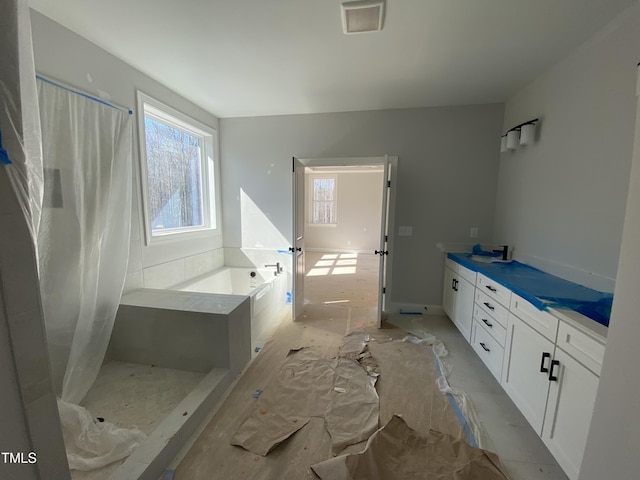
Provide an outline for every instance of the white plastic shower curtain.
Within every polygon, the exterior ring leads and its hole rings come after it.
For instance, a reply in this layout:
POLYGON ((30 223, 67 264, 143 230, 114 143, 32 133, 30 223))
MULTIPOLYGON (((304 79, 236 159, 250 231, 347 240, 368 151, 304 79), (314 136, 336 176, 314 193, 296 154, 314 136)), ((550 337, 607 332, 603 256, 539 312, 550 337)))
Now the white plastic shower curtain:
POLYGON ((127 266, 131 218, 131 121, 127 113, 39 79, 37 84, 42 136, 43 165, 45 182, 40 226, 37 240, 41 293, 49 346, 63 359, 67 358, 61 396, 64 401, 78 404, 93 384, 104 358, 122 291, 127 266))
POLYGON ((108 423, 97 423, 87 411, 78 405, 94 382, 104 359, 121 295, 127 268, 131 217, 132 147, 132 124, 130 113, 89 96, 43 79, 36 82, 28 7, 24 0, 1 0, 0 5, 0 52, 2 56, 0 74, 0 133, 0 157, 30 225, 37 252, 41 297, 53 376, 61 378, 59 407, 70 467, 86 470, 99 467, 128 455, 146 437, 138 429, 120 429, 108 423))

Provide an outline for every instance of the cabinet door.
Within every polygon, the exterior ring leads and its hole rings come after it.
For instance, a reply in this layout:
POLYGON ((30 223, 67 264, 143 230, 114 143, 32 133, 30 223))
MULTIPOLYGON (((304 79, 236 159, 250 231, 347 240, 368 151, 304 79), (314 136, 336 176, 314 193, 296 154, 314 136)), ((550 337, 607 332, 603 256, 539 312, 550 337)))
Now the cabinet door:
POLYGON ((449 267, 445 267, 444 271, 443 292, 443 309, 448 316, 453 320, 454 312, 453 313, 454 301, 454 278, 455 274, 449 267))
POLYGON ((597 376, 562 350, 557 349, 554 356, 559 365, 555 366, 553 374, 557 377, 557 381, 551 381, 542 435, 543 441, 571 480, 577 479, 582 460, 594 406, 599 379, 597 376))
POLYGON ((475 296, 475 286, 471 283, 461 277, 457 278, 454 307, 454 322, 462 334, 469 343, 471 340, 471 331, 473 315, 473 311, 475 296))
POLYGON ((503 367, 502 386, 537 433, 541 435, 549 387, 548 373, 540 370, 549 368, 555 348, 554 344, 537 332, 514 315, 509 314, 505 359, 503 367))

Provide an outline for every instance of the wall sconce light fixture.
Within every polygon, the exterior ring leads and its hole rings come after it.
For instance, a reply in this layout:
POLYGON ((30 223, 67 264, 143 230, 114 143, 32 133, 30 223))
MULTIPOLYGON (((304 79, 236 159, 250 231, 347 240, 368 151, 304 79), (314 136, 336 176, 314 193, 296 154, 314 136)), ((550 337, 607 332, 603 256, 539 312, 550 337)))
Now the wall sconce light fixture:
POLYGON ((536 118, 523 123, 516 126, 507 131, 501 138, 501 154, 509 150, 516 150, 519 145, 525 146, 531 144, 535 141, 536 123, 540 120, 536 118))

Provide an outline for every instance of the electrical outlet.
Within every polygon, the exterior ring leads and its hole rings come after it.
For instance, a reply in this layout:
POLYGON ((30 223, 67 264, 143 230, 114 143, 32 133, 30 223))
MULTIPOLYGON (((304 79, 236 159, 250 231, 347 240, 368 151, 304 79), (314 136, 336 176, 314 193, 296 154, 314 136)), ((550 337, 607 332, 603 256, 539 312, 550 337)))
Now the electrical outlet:
POLYGON ((399 236, 412 236, 412 226, 400 226, 398 232, 399 236))
POLYGON ((470 238, 477 238, 478 236, 478 227, 472 227, 470 230, 470 238))

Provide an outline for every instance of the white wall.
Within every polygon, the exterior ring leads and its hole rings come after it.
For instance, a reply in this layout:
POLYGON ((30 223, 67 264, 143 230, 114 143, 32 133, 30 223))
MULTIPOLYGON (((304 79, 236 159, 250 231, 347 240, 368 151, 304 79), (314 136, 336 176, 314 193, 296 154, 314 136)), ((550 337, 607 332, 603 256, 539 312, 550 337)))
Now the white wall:
MULTIPOLYGON (((174 93, 158 82, 131 67, 97 46, 37 12, 31 11, 36 72, 136 111, 136 90, 139 89, 145 93, 214 129, 218 130, 218 119, 174 93)), ((139 164, 137 122, 134 117, 134 182, 132 228, 129 269, 125 289, 166 286, 194 276, 205 270, 214 268, 223 264, 222 236, 221 232, 196 239, 177 241, 151 246, 145 246, 139 179, 139 164)))
POLYGON ((307 222, 305 229, 305 245, 307 250, 332 251, 353 251, 371 253, 380 248, 380 240, 383 182, 383 172, 350 171, 327 174, 336 178, 337 204, 337 225, 316 225, 309 223, 311 216, 310 203, 311 181, 314 176, 323 176, 322 172, 306 174, 306 187, 305 210, 307 222))
POLYGON ((260 223, 261 234, 270 248, 286 248, 291 245, 292 156, 303 158, 375 156, 383 154, 398 155, 398 173, 393 182, 397 191, 395 225, 413 225, 413 237, 394 237, 391 301, 399 303, 441 305, 443 255, 436 243, 465 243, 491 240, 503 112, 503 105, 475 106, 428 108, 304 115, 221 119, 221 152, 223 160, 223 207, 225 247, 249 248, 255 240, 246 234, 252 227, 241 222, 242 198, 250 198, 263 223, 260 223), (479 239, 469 239, 469 227, 480 227, 479 239))
MULTIPOLYGON (((637 370, 640 359, 638 344, 640 337, 640 323, 637 316, 640 311, 640 298, 637 293, 640 282, 640 256, 637 249, 640 244, 640 121, 636 126, 636 131, 632 170, 616 288, 607 343, 593 416, 579 480, 599 480, 603 478, 638 478, 638 453, 640 449, 640 386, 637 370)), ((640 120, 640 103, 636 116, 640 120)), ((635 27, 640 27, 639 21, 635 27)))
POLYGON ((515 245, 516 253, 558 273, 589 285, 612 287, 615 278, 615 294, 598 394, 579 480, 622 479, 637 478, 640 467, 640 415, 640 380, 636 372, 640 357, 637 345, 640 335, 638 286, 640 282, 640 257, 637 252, 640 241, 640 120, 636 108, 636 66, 640 59, 640 5, 635 4, 581 48, 511 98, 505 106, 505 129, 539 115, 542 121, 539 143, 502 156, 497 198, 495 240, 515 245))
POLYGON ((598 289, 613 291, 618 261, 629 178, 635 109, 635 66, 640 57, 640 26, 637 6, 627 11, 616 21, 566 59, 511 97, 505 105, 504 130, 535 117, 541 118, 537 143, 501 155, 496 207, 494 241, 513 245, 515 257, 558 275, 598 289))
MULTIPOLYGON (((640 311, 640 298, 637 293, 640 282, 640 256, 637 249, 640 244, 640 121, 636 125, 635 143, 630 184, 612 316, 596 403, 579 480, 622 479, 637 478, 640 467, 640 435, 640 377, 637 372, 637 366, 640 362, 640 351, 637 344, 640 337, 640 323, 637 316, 640 311)), ((640 102, 636 118, 640 120, 640 102)), ((637 29, 640 23, 635 23, 637 29)))

